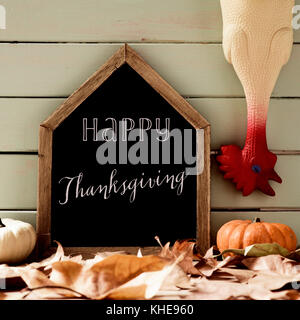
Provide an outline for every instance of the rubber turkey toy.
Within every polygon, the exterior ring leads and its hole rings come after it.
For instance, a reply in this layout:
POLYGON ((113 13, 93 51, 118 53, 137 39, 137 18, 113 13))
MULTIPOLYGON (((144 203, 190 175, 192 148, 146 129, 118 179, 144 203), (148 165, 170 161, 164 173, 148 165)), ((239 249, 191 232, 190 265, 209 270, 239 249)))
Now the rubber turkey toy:
POLYGON ((269 184, 269 179, 281 183, 281 179, 274 169, 278 157, 267 149, 266 128, 267 115, 270 97, 282 67, 289 59, 293 42, 292 17, 292 9, 295 1, 289 0, 221 0, 221 4, 223 20, 223 48, 226 59, 232 65, 242 84, 246 96, 248 117, 246 142, 243 149, 235 145, 221 146, 221 153, 217 158, 225 179, 231 179, 236 185, 237 189, 242 191, 243 195, 247 196, 257 189, 270 196, 274 196, 275 192, 269 184))

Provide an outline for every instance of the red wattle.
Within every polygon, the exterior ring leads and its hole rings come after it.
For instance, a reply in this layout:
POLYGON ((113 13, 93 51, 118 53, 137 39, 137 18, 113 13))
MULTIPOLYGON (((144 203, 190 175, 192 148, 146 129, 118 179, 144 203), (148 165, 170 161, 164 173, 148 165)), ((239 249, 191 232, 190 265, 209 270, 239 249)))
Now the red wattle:
POLYGON ((277 160, 277 156, 268 150, 266 136, 266 130, 267 106, 250 106, 248 109, 248 115, 247 136, 244 148, 242 149, 235 145, 221 146, 221 155, 217 157, 217 160, 220 164, 219 168, 224 174, 224 178, 232 180, 236 184, 236 188, 242 191, 243 195, 246 196, 250 195, 255 189, 257 189, 270 196, 274 196, 275 192, 269 184, 268 180, 273 180, 279 183, 283 182, 274 169, 277 160))

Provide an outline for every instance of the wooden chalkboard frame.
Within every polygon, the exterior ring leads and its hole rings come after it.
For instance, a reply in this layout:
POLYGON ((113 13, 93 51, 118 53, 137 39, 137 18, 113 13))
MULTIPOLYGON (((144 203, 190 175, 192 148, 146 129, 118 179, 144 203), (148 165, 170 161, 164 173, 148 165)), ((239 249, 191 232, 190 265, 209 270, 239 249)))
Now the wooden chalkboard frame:
MULTIPOLYGON (((201 253, 205 252, 210 246, 210 124, 179 94, 129 46, 125 44, 97 71, 84 83, 47 119, 39 127, 38 176, 37 224, 37 253, 41 254, 49 249, 51 244, 51 181, 52 159, 52 149, 53 131, 86 99, 107 79, 113 74, 113 72, 126 63, 132 68, 154 89, 183 117, 196 129, 204 129, 204 169, 201 175, 197 175, 197 241, 198 247, 201 253)), ((87 252, 91 253, 100 249, 94 247, 66 248, 68 253, 77 252, 87 252)))

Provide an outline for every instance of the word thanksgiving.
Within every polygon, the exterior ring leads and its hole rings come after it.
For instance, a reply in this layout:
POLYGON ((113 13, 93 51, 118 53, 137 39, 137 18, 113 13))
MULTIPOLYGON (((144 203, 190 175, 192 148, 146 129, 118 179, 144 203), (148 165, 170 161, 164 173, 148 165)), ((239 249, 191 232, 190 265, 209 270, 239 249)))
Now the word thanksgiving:
POLYGON ((91 185, 85 188, 81 185, 83 185, 84 174, 82 172, 73 177, 64 177, 58 182, 65 185, 64 199, 59 201, 59 205, 66 205, 70 200, 70 198, 78 198, 93 197, 100 194, 105 199, 110 198, 111 194, 118 194, 122 195, 129 194, 129 199, 131 203, 135 201, 137 192, 138 189, 153 188, 162 186, 164 184, 168 184, 171 189, 177 191, 177 195, 181 195, 183 191, 184 181, 186 177, 185 171, 179 172, 178 174, 168 175, 170 174, 161 175, 159 169, 157 177, 145 177, 143 172, 140 178, 135 178, 131 180, 125 180, 121 182, 115 179, 117 173, 117 169, 113 169, 111 172, 109 181, 107 184, 91 185))

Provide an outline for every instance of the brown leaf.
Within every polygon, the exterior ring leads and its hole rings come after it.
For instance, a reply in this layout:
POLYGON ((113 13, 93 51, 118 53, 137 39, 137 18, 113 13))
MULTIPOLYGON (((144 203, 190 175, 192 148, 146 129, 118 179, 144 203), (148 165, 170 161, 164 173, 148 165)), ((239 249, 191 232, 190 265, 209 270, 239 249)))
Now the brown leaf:
MULTIPOLYGON (((286 299, 287 300, 300 300, 300 292, 296 290, 284 290, 286 291, 282 291, 274 293, 274 296, 273 298, 274 300, 277 299, 276 295, 275 294, 278 293, 278 296, 283 295, 286 299)), ((280 297, 278 298, 279 300, 280 298, 280 297)), ((281 298, 282 300, 282 297, 281 298)))
POLYGON ((26 284, 28 288, 32 289, 38 287, 46 286, 55 285, 52 281, 50 281, 48 277, 42 272, 36 269, 22 268, 16 268, 15 271, 23 280, 26 284))
POLYGON ((162 270, 168 263, 168 261, 160 257, 154 256, 148 256, 140 258, 135 256, 123 255, 118 255, 118 254, 109 257, 87 268, 75 262, 67 261, 58 262, 52 265, 52 270, 50 278, 54 283, 74 290, 81 293, 86 296, 96 298, 94 297, 99 297, 131 280, 144 272, 162 270))
POLYGON ((133 256, 122 255, 109 257, 87 269, 80 265, 73 262, 67 261, 60 262, 53 265, 53 270, 50 277, 53 282, 61 286, 70 288, 87 296, 96 299, 147 299, 153 296, 163 286, 164 288, 172 282, 173 287, 187 284, 188 280, 185 274, 175 263, 171 265, 164 259, 154 256, 148 256, 141 258, 133 256), (150 272, 147 270, 155 270, 150 272))
POLYGON ((234 265, 239 262, 240 262, 241 258, 242 257, 236 256, 228 256, 224 259, 220 261, 217 260, 215 255, 214 253, 215 247, 213 246, 209 249, 208 249, 206 253, 195 266, 196 269, 200 271, 203 275, 207 277, 210 277, 218 270, 227 266, 234 265))
POLYGON ((101 297, 98 297, 98 300, 102 299, 119 300, 137 300, 146 299, 146 295, 147 285, 148 284, 142 283, 139 285, 134 285, 130 287, 124 286, 125 287, 122 286, 111 291, 101 297))
POLYGON ((186 275, 180 267, 179 268, 176 261, 172 264, 166 265, 163 269, 159 271, 149 272, 145 272, 141 274, 137 277, 128 282, 121 286, 108 292, 105 296, 99 298, 120 299, 150 299, 157 295, 159 295, 162 290, 170 290, 174 291, 180 289, 177 287, 191 287, 190 282, 186 275))
POLYGON ((296 295, 293 290, 277 292, 273 292, 260 286, 256 285, 251 285, 243 283, 236 283, 228 281, 210 280, 203 278, 197 280, 195 291, 186 297, 186 299, 209 300, 222 300, 243 299, 266 300, 278 299, 289 300, 292 298, 294 299, 296 295))
POLYGON ((11 292, 7 291, 9 292, 0 292, 0 300, 19 300, 24 299, 24 295, 25 297, 27 293, 23 291, 15 291, 11 292))
POLYGON ((47 287, 39 287, 32 289, 26 288, 23 292, 23 298, 21 299, 30 300, 59 299, 72 299, 85 298, 85 297, 78 293, 70 289, 57 286, 57 287, 53 286, 47 287))
POLYGON ((290 274, 294 274, 300 272, 300 264, 295 261, 285 258, 279 255, 268 255, 270 256, 266 256, 257 258, 247 258, 242 260, 242 264, 246 266, 248 269, 256 271, 270 271, 278 273, 283 275, 285 274, 289 275, 290 274))
POLYGON ((41 271, 37 269, 23 268, 16 268, 15 272, 16 271, 26 284, 28 288, 23 292, 27 293, 23 295, 23 299, 56 299, 81 297, 82 295, 68 289, 73 289, 66 287, 61 287, 57 284, 49 279, 47 275, 41 271))
POLYGON ((113 255, 94 265, 90 268, 90 272, 97 274, 101 272, 106 274, 106 276, 112 280, 117 281, 117 285, 122 284, 130 280, 135 277, 144 272, 161 270, 163 267, 169 263, 167 260, 160 257, 151 255, 140 258, 135 256, 125 255, 113 255))
POLYGON ((55 262, 63 260, 67 258, 69 258, 64 255, 64 251, 63 248, 59 242, 56 242, 58 246, 55 253, 53 254, 49 257, 39 262, 34 262, 28 265, 28 267, 35 268, 35 269, 44 268, 54 263, 55 262))
POLYGON ((223 267, 235 264, 236 262, 240 260, 240 258, 236 256, 227 256, 224 260, 220 261, 217 261, 217 260, 213 258, 203 259, 195 265, 195 269, 196 267, 204 276, 208 277, 212 276, 213 273, 223 267))
POLYGON ((300 279, 300 264, 295 261, 285 258, 279 255, 271 255, 263 257, 243 259, 242 263, 250 270, 256 271, 256 276, 249 280, 249 284, 254 284, 272 290, 280 289, 285 285, 289 283, 297 283, 300 279))
POLYGON ((273 272, 261 271, 256 274, 256 276, 251 279, 247 282, 251 285, 256 285, 269 290, 276 290, 281 288, 287 284, 289 283, 293 283, 294 281, 295 285, 299 280, 300 282, 300 273, 298 274, 297 274, 284 275, 273 272))
POLYGON ((220 268, 219 271, 233 276, 237 281, 241 283, 244 283, 249 282, 247 281, 252 278, 257 274, 254 271, 245 269, 229 268, 220 268))
POLYGON ((7 280, 14 279, 22 279, 27 286, 23 291, 1 293, 0 299, 81 299, 85 298, 102 299, 143 299, 160 298, 215 299, 300 299, 298 291, 288 290, 277 292, 271 291, 282 288, 286 283, 300 281, 300 264, 293 260, 288 259, 278 255, 272 255, 256 258, 250 258, 230 256, 219 262, 214 257, 214 247, 210 248, 204 257, 195 255, 195 242, 191 240, 176 241, 172 248, 167 244, 163 247, 159 256, 147 256, 143 257, 113 253, 99 253, 92 259, 85 260, 79 255, 72 257, 64 255, 63 248, 58 244, 57 252, 49 258, 42 261, 16 267, 1 265, 0 272, 7 280), (202 278, 189 278, 186 273, 194 275, 206 275, 202 278), (249 269, 238 268, 235 266, 241 262, 249 269), (197 264, 193 261, 196 257, 199 260, 197 264))
POLYGON ((174 244, 172 248, 172 252, 177 256, 178 256, 183 253, 189 252, 189 253, 192 257, 193 260, 200 260, 202 257, 198 251, 197 252, 196 241, 193 239, 186 239, 182 240, 177 240, 174 244))
MULTIPOLYGON (((170 243, 168 242, 162 249, 159 255, 161 257, 169 259, 173 261, 180 257, 181 257, 181 259, 178 264, 187 274, 196 275, 198 276, 203 274, 196 268, 194 267, 193 260, 195 257, 198 261, 200 257, 200 255, 196 255, 195 248, 195 242, 190 240, 183 240, 181 241, 176 241, 173 247, 170 250, 170 243)), ((157 240, 159 241, 158 237, 157 240)))
POLYGON ((18 274, 16 274, 14 267, 9 266, 5 264, 1 264, 0 267, 0 279, 3 279, 14 278, 18 277, 18 274))
POLYGON ((215 258, 214 251, 215 247, 213 246, 210 248, 209 248, 203 258, 206 260, 215 258))
POLYGON ((66 257, 64 255, 64 251, 61 245, 57 241, 58 247, 55 253, 49 257, 39 262, 34 262, 30 264, 26 264, 18 266, 18 267, 6 265, 7 264, 1 264, 0 267, 0 278, 5 279, 19 277, 19 274, 16 273, 17 270, 20 270, 20 268, 34 269, 38 269, 46 267, 57 261, 59 261, 66 257))
POLYGON ((50 278, 52 282, 61 286, 62 286, 76 290, 76 288, 78 285, 79 278, 84 267, 80 264, 72 261, 60 261, 62 262, 57 262, 52 265, 51 267, 52 271, 51 270, 50 278))

